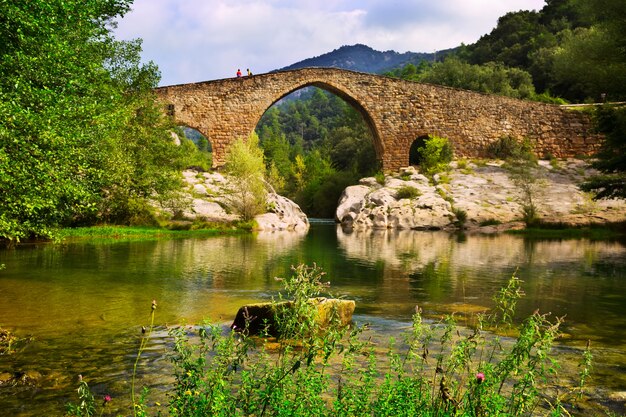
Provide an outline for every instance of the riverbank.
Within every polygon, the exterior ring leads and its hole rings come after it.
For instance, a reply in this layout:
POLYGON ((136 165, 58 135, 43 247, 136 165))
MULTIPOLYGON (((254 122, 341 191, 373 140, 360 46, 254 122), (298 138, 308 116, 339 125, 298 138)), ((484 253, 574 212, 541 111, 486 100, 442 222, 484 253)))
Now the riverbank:
POLYGON ((222 223, 217 222, 211 223, 181 223, 171 222, 165 227, 153 227, 145 226, 139 227, 110 225, 62 229, 59 233, 59 241, 64 242, 70 242, 88 240, 93 240, 101 242, 112 241, 136 241, 160 239, 166 238, 169 239, 203 237, 222 235, 232 235, 249 233, 252 230, 253 224, 244 222, 222 223))

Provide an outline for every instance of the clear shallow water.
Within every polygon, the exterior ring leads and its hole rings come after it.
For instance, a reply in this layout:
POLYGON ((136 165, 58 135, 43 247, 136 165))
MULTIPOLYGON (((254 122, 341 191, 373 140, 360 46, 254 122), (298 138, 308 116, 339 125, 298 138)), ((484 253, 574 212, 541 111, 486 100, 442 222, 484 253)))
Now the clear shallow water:
POLYGON ((269 300, 281 287, 273 278, 290 274, 290 265, 315 262, 327 272, 333 294, 357 300, 356 319, 372 322, 376 331, 393 333, 407 323, 417 303, 427 316, 437 317, 446 312, 474 313, 492 305, 491 298, 516 270, 527 295, 520 304, 521 314, 529 314, 536 309, 560 316, 567 315, 565 327, 567 348, 578 349, 590 338, 596 350, 596 383, 607 391, 626 391, 626 246, 618 242, 592 242, 585 240, 533 241, 509 235, 457 237, 449 234, 411 231, 345 234, 333 225, 315 223, 307 235, 289 233, 146 242, 92 243, 26 245, 0 253, 0 262, 7 266, 0 274, 0 325, 22 335, 32 335, 36 338, 18 355, 0 357, 0 372, 36 371, 41 376, 37 388, 0 388, 0 415, 15 416, 62 415, 66 401, 73 399, 76 375, 83 374, 97 393, 110 393, 115 398, 128 397, 129 377, 139 341, 139 327, 148 323, 152 298, 158 300, 156 322, 160 330, 154 337, 141 372, 142 383, 161 390, 169 381, 167 359, 164 355, 167 325, 192 324, 207 318, 219 323, 229 323, 240 305, 250 301, 269 300))

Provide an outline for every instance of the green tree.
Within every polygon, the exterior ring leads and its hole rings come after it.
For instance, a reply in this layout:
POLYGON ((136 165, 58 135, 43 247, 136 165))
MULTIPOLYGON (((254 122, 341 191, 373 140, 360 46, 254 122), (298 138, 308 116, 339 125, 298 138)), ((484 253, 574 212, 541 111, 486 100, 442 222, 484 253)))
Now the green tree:
POLYGON ((597 102, 603 93, 612 101, 622 100, 626 98, 626 31, 624 23, 626 19, 626 8, 621 1, 619 7, 598 0, 597 7, 606 7, 614 11, 615 15, 611 16, 602 14, 598 18, 607 19, 599 21, 590 28, 579 28, 574 31, 565 32, 560 47, 555 50, 553 63, 555 76, 564 82, 572 86, 573 93, 582 99, 588 98, 597 102), (621 26, 616 23, 621 21, 621 26))
POLYGON ((259 140, 257 135, 253 133, 245 140, 240 138, 231 145, 229 152, 226 158, 225 171, 231 176, 232 186, 230 192, 227 196, 227 202, 234 212, 240 215, 244 221, 251 221, 256 215, 265 211, 266 196, 267 194, 265 183, 265 167, 263 153, 259 146, 259 140))
POLYGON ((600 151, 597 156, 597 161, 592 164, 594 168, 600 170, 602 174, 593 177, 588 181, 583 184, 581 188, 586 191, 591 191, 596 194, 595 199, 610 198, 626 198, 626 107, 618 107, 604 106, 597 111, 597 120, 598 130, 606 135, 606 139, 600 151))
POLYGON ((152 193, 162 193, 178 184, 180 154, 168 132, 169 123, 157 106, 151 90, 158 83, 159 75, 154 64, 140 64, 140 41, 116 42, 111 35, 111 21, 129 10, 131 0, 52 0, 44 2, 25 2, 13 0, 0 0, 0 99, 0 202, 0 237, 14 241, 33 236, 52 237, 57 227, 103 221, 130 222, 146 216, 146 200, 152 193))
POLYGON ((430 175, 447 170, 449 162, 451 162, 453 157, 453 149, 447 138, 437 137, 439 136, 429 135, 429 137, 424 141, 422 146, 417 149, 417 153, 419 154, 419 160, 420 170, 426 175, 430 175))
POLYGON ((515 68, 508 68, 492 62, 482 65, 474 65, 464 62, 457 57, 451 56, 440 62, 436 63, 420 77, 420 81, 486 93, 503 95, 509 97, 530 99, 534 97, 535 91, 530 74, 525 71, 515 68))

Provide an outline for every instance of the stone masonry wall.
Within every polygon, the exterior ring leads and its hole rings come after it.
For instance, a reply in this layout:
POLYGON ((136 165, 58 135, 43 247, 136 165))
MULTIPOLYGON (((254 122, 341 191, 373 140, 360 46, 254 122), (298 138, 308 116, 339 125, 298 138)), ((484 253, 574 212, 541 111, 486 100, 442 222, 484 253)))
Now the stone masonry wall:
POLYGON ((326 89, 342 97, 359 110, 372 130, 375 148, 385 171, 393 171, 408 165, 410 146, 416 138, 430 134, 446 137, 453 142, 456 156, 483 157, 488 144, 504 136, 510 136, 518 139, 529 138, 539 156, 573 157, 579 155, 590 155, 596 151, 602 138, 592 131, 591 121, 586 113, 556 106, 438 86, 412 82, 381 76, 331 68, 306 68, 297 70, 271 73, 252 76, 162 87, 155 90, 179 124, 195 128, 207 137, 212 144, 214 168, 223 165, 230 144, 239 137, 246 137, 253 131, 264 112, 279 99, 296 90, 311 85, 326 89))

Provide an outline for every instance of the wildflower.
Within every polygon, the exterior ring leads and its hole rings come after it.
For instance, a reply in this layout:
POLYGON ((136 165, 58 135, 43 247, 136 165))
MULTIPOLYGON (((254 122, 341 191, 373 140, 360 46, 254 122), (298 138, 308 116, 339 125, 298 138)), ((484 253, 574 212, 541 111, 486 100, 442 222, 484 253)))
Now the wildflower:
POLYGON ((478 384, 480 384, 485 381, 485 377, 484 373, 480 372, 476 374, 476 380, 478 384))
POLYGON ((157 304, 155 299, 153 299, 152 302, 152 310, 156 310, 157 304))
POLYGON ((191 396, 192 394, 193 393, 189 390, 186 390, 184 393, 184 395, 191 396))
POLYGON ((105 395, 103 399, 105 403, 107 403, 111 401, 111 396, 107 394, 108 395, 105 395))

